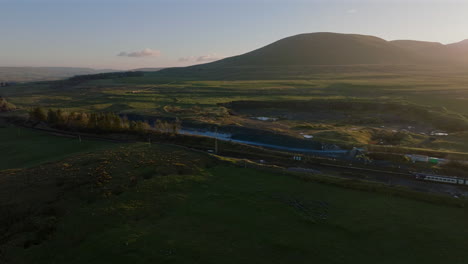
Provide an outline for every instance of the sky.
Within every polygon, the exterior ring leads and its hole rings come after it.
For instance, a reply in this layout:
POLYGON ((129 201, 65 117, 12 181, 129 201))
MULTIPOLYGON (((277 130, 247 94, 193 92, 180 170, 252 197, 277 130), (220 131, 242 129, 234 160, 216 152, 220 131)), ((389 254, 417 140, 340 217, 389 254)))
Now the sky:
POLYGON ((183 66, 209 62, 222 58, 242 54, 261 47, 283 38, 302 33, 325 32, 353 33, 377 36, 387 40, 408 39, 452 43, 468 39, 468 0, 0 0, 0 66, 42 66, 65 67, 87 67, 101 69, 126 69, 183 66))

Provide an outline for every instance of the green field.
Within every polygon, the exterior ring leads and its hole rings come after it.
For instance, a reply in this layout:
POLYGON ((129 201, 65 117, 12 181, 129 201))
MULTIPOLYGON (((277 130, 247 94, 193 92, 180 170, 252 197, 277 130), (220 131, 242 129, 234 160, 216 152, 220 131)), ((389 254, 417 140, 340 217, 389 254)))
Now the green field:
MULTIPOLYGON (((84 194, 91 195, 92 185, 73 190, 60 201, 55 202, 55 211, 65 210, 61 216, 48 216, 43 214, 34 218, 38 226, 55 224, 47 239, 25 247, 5 247, 6 256, 18 263, 248 263, 283 263, 292 261, 300 263, 464 263, 468 253, 464 249, 468 226, 465 220, 468 215, 468 211, 464 208, 442 206, 379 194, 351 190, 301 180, 292 176, 237 168, 225 164, 203 167, 209 159, 201 155, 166 147, 136 146, 105 152, 96 164, 87 164, 95 155, 78 156, 66 161, 71 172, 77 165, 82 169, 105 163, 112 178, 101 188, 118 186, 132 175, 140 176, 138 184, 126 188, 122 193, 106 196, 90 202, 84 194), (173 170, 164 175, 157 173, 165 166, 181 166, 198 166, 197 172, 177 172, 173 170), (133 159, 141 160, 140 166, 124 165, 133 159), (191 164, 186 162, 187 155, 199 161, 191 164), (153 175, 149 178, 148 168, 154 168, 153 175)), ((38 237, 30 231, 22 237, 38 237)))
POLYGON ((31 167, 46 162, 50 162, 59 160, 71 155, 84 152, 90 152, 96 150, 114 146, 117 144, 105 142, 84 140, 81 142, 76 138, 58 137, 28 129, 13 127, 0 127, 0 170, 31 167))
POLYGON ((78 82, 65 81, 48 83, 34 83, 2 88, 0 95, 6 96, 8 100, 24 110, 37 105, 46 108, 60 108, 67 111, 108 112, 139 116, 143 118, 180 118, 183 125, 199 124, 209 127, 213 125, 222 126, 254 128, 303 139, 302 134, 312 134, 316 140, 345 147, 362 146, 381 142, 388 144, 378 136, 381 129, 387 132, 405 130, 409 127, 416 127, 413 131, 405 132, 405 139, 392 144, 411 150, 415 148, 447 152, 468 152, 465 129, 468 125, 467 91, 468 79, 462 69, 415 66, 335 66, 318 67, 292 67, 252 69, 209 69, 202 75, 179 76, 168 72, 146 72, 140 77, 105 78, 85 80, 78 82), (243 100, 278 103, 285 102, 292 104, 305 101, 312 105, 328 102, 355 102, 358 110, 360 103, 392 104, 396 106, 393 111, 381 112, 368 109, 364 111, 336 111, 332 108, 326 109, 327 113, 316 112, 314 116, 302 115, 290 109, 252 109, 248 111, 234 111, 224 104, 243 100), (429 134, 435 130, 449 131, 451 136, 434 140, 429 134), (279 117, 278 122, 264 122, 251 119, 256 116, 268 116, 279 117), (423 111, 424 115, 412 114, 412 109, 423 111), (410 109, 406 112, 398 110, 398 106, 410 109), (248 75, 249 70, 258 75, 248 75), (311 130, 306 127, 322 127, 311 130))
POLYGON ((406 190, 400 195, 398 189, 388 192, 370 183, 361 186, 358 181, 335 179, 328 180, 322 176, 298 176, 236 167, 230 159, 218 160, 204 153, 192 152, 180 147, 147 143, 118 144, 89 141, 78 142, 73 138, 64 138, 33 131, 9 127, 0 129, 2 136, 2 168, 20 168, 0 171, 0 231, 3 235, 0 244, 0 259, 6 263, 257 263, 311 262, 328 263, 463 263, 468 255, 464 249, 465 238, 468 234, 467 208, 454 206, 464 204, 463 200, 440 198, 426 194, 410 195, 406 190), (403 197, 411 197, 436 203, 418 201, 403 197), (371 191, 359 191, 354 188, 371 191))
POLYGON ((121 110, 128 110, 124 106, 137 110, 156 111, 167 105, 186 107, 197 105, 214 107, 218 103, 240 100, 273 100, 345 98, 349 99, 358 98, 387 99, 400 100, 422 105, 445 107, 449 110, 467 114, 466 101, 468 79, 461 69, 456 69, 413 67, 389 68, 354 66, 343 69, 338 67, 321 72, 316 69, 304 69, 302 74, 297 73, 298 69, 284 69, 279 73, 251 79, 241 76, 237 78, 227 78, 230 72, 226 70, 215 79, 198 77, 179 77, 161 73, 145 73, 143 77, 132 77, 96 80, 91 80, 78 83, 59 82, 50 84, 44 83, 35 83, 2 88, 1 93, 19 106, 42 105, 46 107, 57 107, 73 109, 94 109, 101 110, 113 105, 121 106, 121 110), (175 97, 178 101, 174 102, 175 97))
MULTIPOLYGON (((401 187, 390 187, 324 175, 308 176, 237 167, 234 159, 219 159, 207 154, 172 145, 139 143, 120 144, 62 137, 0 124, 0 216, 0 262, 11 263, 286 263, 464 263, 468 255, 464 248, 468 232, 466 200, 413 192, 401 187)), ((30 107, 60 108, 66 111, 112 112, 149 118, 180 118, 183 124, 209 128, 216 126, 256 132, 248 136, 294 141, 306 134, 313 135, 315 140, 346 146, 367 146, 386 159, 396 153, 427 153, 462 160, 468 151, 467 139, 468 109, 466 104, 468 79, 462 71, 425 68, 356 66, 343 68, 323 68, 318 67, 286 70, 263 68, 255 76, 247 69, 202 73, 179 77, 166 73, 144 73, 143 77, 106 78, 72 82, 34 83, 3 87, 0 94, 22 110, 7 113, 6 118, 23 115, 30 107), (439 127, 449 127, 450 136, 434 138, 429 133, 439 127), (256 116, 279 117, 274 123, 255 120, 256 116), (400 132, 414 124, 419 130, 400 132), (251 101, 247 104, 226 104, 234 101, 251 101), (380 152, 394 153, 386 156, 380 152)), ((256 159, 274 159, 267 152, 221 142, 221 153, 242 158, 242 153, 253 153, 256 159)), ((206 149, 211 147, 211 142, 188 138, 175 141, 168 141, 206 149)), ((424 169, 439 169, 428 165, 424 169)))

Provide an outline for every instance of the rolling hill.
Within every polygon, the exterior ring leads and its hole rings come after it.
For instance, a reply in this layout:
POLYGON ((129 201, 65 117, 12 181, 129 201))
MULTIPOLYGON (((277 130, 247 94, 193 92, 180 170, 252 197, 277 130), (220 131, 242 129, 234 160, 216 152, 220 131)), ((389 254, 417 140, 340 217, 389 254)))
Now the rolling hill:
POLYGON ((382 39, 376 37, 359 35, 351 35, 328 33, 316 33, 312 34, 303 34, 290 37, 280 40, 262 48, 253 51, 246 54, 229 58, 216 62, 211 65, 223 66, 266 65, 277 66, 282 65, 343 65, 366 64, 410 64, 419 61, 417 57, 409 51, 394 45, 382 39))
POLYGON ((282 74, 286 71, 292 72, 317 71, 317 68, 326 68, 341 71, 338 67, 345 67, 353 65, 368 66, 400 66, 411 67, 417 65, 443 66, 464 65, 468 66, 468 41, 445 45, 440 43, 408 40, 387 41, 378 37, 353 34, 325 33, 312 33, 308 34, 302 34, 282 39, 259 49, 237 56, 231 57, 210 63, 180 68, 172 68, 159 71, 162 75, 185 77, 194 77, 227 76, 231 75, 240 76, 247 76, 249 71, 264 72, 269 71, 271 75, 282 74))
POLYGON ((406 40, 387 41, 378 37, 352 34, 324 33, 310 33, 297 35, 280 40, 264 47, 242 55, 228 58, 204 66, 232 66, 255 65, 275 66, 290 65, 353 65, 364 64, 369 65, 382 64, 386 65, 405 64, 418 64, 430 62, 435 63, 459 63, 468 61, 468 40, 457 43, 446 45, 435 42, 430 42, 406 40))
POLYGON ((116 72, 116 70, 99 70, 88 68, 62 67, 0 67, 0 81, 5 82, 21 82, 38 81, 42 81, 57 80, 67 78, 77 75, 82 75, 103 73, 110 72, 116 72))
POLYGON ((166 68, 138 68, 136 69, 132 69, 131 71, 149 72, 152 72, 159 71, 166 68))

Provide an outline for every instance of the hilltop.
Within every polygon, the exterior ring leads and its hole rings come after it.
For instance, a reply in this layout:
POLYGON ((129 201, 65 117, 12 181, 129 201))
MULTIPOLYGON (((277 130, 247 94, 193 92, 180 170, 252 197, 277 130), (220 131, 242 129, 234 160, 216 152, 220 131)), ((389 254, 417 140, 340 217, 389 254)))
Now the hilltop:
POLYGON ((348 34, 322 33, 315 33, 311 34, 303 34, 290 37, 280 40, 264 47, 242 55, 225 59, 211 64, 214 66, 235 66, 258 65, 272 66, 295 65, 343 65, 366 64, 411 64, 417 62, 418 58, 406 50, 396 46, 382 39, 371 36, 348 34))
POLYGON ((327 71, 346 71, 348 66, 384 67, 441 66, 468 65, 468 41, 445 45, 440 43, 419 41, 405 40, 388 41, 377 37, 356 34, 322 33, 308 33, 285 38, 266 46, 244 54, 205 64, 181 68, 174 68, 162 70, 160 74, 183 77, 194 77, 228 76, 232 75, 243 77, 248 76, 250 71, 262 72, 263 75, 266 69, 270 70, 269 76, 283 75, 288 70, 288 74, 302 72, 307 73, 321 71, 328 67, 327 71))
POLYGON ((429 62, 438 63, 447 62, 456 63, 465 62, 468 57, 468 40, 457 43, 446 45, 435 42, 404 40, 389 41, 373 36, 353 34, 325 33, 308 33, 285 38, 264 47, 242 55, 228 58, 204 66, 245 66, 250 65, 275 66, 298 65, 355 65, 362 64, 373 65, 420 64, 429 62), (440 60, 435 60, 434 56, 439 56, 440 60))

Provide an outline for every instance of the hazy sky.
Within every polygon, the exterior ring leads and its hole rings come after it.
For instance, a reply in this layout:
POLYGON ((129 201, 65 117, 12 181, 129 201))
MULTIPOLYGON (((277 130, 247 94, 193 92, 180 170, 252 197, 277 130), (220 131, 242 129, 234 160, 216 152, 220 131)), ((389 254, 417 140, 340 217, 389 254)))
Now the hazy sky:
POLYGON ((0 0, 0 66, 70 66, 121 69, 186 65, 205 62, 223 57, 242 54, 288 36, 309 32, 336 32, 375 35, 388 40, 401 39, 411 39, 452 43, 468 38, 468 0, 279 0, 0 0))

